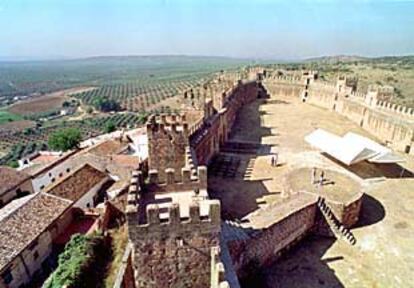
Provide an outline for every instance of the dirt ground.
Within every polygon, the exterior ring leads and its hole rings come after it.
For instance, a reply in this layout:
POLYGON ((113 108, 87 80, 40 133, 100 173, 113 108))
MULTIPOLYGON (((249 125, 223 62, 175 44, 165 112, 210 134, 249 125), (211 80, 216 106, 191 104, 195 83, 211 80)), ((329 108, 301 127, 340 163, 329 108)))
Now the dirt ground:
POLYGON ((324 156, 307 144, 303 137, 317 128, 322 128, 334 133, 342 135, 349 131, 375 138, 345 118, 327 110, 301 103, 296 99, 283 97, 278 95, 266 100, 258 100, 243 108, 236 122, 230 141, 248 141, 262 144, 260 155, 221 153, 218 168, 209 169, 209 180, 210 194, 222 200, 225 218, 237 218, 247 220, 262 207, 281 200, 283 192, 283 180, 287 173, 305 167, 316 167, 340 172, 356 181, 365 191, 360 222, 351 230, 358 242, 354 247, 345 242, 333 239, 309 238, 300 244, 283 259, 264 269, 261 276, 266 284, 263 287, 414 287, 413 279, 414 261, 414 198, 411 194, 414 189, 414 178, 410 171, 414 171, 414 162, 412 157, 403 155, 407 161, 403 165, 407 170, 400 179, 401 166, 375 167, 369 164, 362 164, 350 169, 324 156), (218 176, 220 168, 235 172, 226 177, 218 176), (272 155, 278 154, 278 166, 273 168, 270 164, 272 155))
POLYGON ((45 112, 61 107, 64 101, 69 99, 68 95, 81 92, 86 91, 94 88, 88 87, 78 87, 76 88, 66 89, 37 97, 19 102, 12 105, 8 110, 13 113, 21 115, 27 115, 35 113, 40 113, 45 112))

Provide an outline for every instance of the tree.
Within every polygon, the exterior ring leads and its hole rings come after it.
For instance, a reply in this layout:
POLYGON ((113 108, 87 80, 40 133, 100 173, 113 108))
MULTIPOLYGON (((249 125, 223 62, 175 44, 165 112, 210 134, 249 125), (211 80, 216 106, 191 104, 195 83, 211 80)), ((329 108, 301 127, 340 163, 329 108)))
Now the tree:
POLYGON ((53 150, 58 151, 66 151, 70 149, 72 149, 78 146, 82 138, 81 135, 80 131, 74 128, 67 128, 55 132, 49 136, 48 143, 49 147, 53 150))
POLYGON ((107 122, 104 127, 104 132, 106 133, 110 133, 116 130, 116 126, 112 120, 111 120, 107 122))
POLYGON ((112 99, 107 99, 97 96, 99 97, 95 97, 92 101, 92 105, 96 108, 95 109, 102 111, 102 112, 119 111, 121 108, 119 104, 119 103, 112 99))

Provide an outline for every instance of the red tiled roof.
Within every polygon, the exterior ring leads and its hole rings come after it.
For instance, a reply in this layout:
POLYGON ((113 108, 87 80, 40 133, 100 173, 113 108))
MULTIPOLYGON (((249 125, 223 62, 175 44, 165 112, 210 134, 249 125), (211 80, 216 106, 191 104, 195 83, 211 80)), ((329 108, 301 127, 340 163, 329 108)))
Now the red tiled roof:
POLYGON ((26 203, 10 213, 0 221, 0 271, 18 255, 47 228, 57 219, 61 216, 63 212, 71 206, 71 202, 66 200, 42 193, 39 193, 32 198, 26 203))
POLYGON ((20 171, 18 171, 12 168, 3 166, 0 166, 0 195, 1 195, 17 186, 23 182, 30 178, 30 175, 20 171))
POLYGON ((55 184, 46 188, 45 192, 59 197, 73 201, 76 201, 89 191, 96 185, 100 182, 107 177, 107 175, 88 164, 85 165, 73 172, 63 179, 55 184))

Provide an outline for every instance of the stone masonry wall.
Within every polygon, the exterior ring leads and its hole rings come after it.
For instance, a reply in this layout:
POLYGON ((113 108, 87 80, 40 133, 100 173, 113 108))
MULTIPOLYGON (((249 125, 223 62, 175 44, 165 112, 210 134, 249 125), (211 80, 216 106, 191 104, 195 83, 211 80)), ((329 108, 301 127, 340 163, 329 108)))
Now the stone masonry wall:
POLYGON ((305 102, 334 111, 346 117, 371 133, 384 143, 401 152, 408 153, 414 155, 414 124, 413 109, 390 104, 383 101, 372 100, 372 95, 357 93, 353 92, 349 87, 344 87, 343 80, 338 80, 337 85, 322 82, 314 81, 301 85, 296 81, 288 81, 284 78, 271 78, 262 82, 270 92, 275 95, 282 94, 286 96, 292 96, 300 98, 305 102), (293 96, 291 88, 295 91, 293 96))
MULTIPOLYGON (((188 138, 188 126, 183 117, 181 116, 174 115, 167 117, 167 115, 161 115, 161 119, 156 119, 155 115, 150 118, 147 124, 148 145, 149 151, 149 169, 154 169, 159 171, 159 179, 165 179, 165 170, 168 168, 174 168, 178 173, 185 165, 185 150, 189 143, 188 138)), ((180 178, 178 174, 176 178, 180 178)))
POLYGON ((178 288, 189 287, 210 287, 211 248, 219 246, 220 224, 220 203, 216 200, 207 200, 211 202, 208 217, 200 217, 200 207, 194 203, 190 208, 190 215, 189 219, 180 218, 179 204, 171 204, 167 221, 159 217, 160 211, 158 207, 154 205, 147 206, 147 224, 138 223, 138 207, 129 207, 127 214, 130 240, 134 245, 134 265, 137 283, 137 287, 147 288, 170 287, 178 288))
POLYGON ((228 243, 229 248, 233 261, 234 266, 237 272, 239 277, 243 277, 249 274, 249 267, 258 265, 262 267, 272 262, 282 255, 283 251, 287 250, 305 236, 312 228, 315 222, 316 204, 311 204, 279 221, 268 228, 255 235, 247 240, 233 241, 228 243))
POLYGON ((256 81, 248 82, 243 82, 239 81, 237 85, 233 87, 228 91, 221 95, 223 98, 223 108, 217 113, 206 119, 203 125, 199 127, 199 129, 192 134, 190 141, 191 145, 195 151, 198 163, 202 165, 208 164, 214 155, 219 152, 220 147, 227 139, 235 120, 240 107, 256 99, 260 89, 256 81))

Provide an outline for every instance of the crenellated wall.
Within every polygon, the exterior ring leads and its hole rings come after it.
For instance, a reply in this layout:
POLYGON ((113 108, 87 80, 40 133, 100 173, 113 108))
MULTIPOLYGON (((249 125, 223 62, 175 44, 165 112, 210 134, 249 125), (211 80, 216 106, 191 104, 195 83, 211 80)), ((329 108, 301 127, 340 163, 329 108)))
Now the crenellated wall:
POLYGON ((207 165, 214 155, 219 152, 220 147, 227 139, 236 118, 237 113, 242 106, 257 99, 262 92, 259 84, 255 81, 244 82, 240 81, 238 83, 226 92, 220 94, 220 103, 213 106, 221 108, 215 113, 206 119, 204 121, 190 136, 190 144, 195 153, 197 161, 200 165, 207 165))
MULTIPOLYGON (((168 168, 172 168, 179 172, 185 165, 185 149, 189 144, 188 139, 189 132, 188 125, 184 116, 182 115, 169 115, 163 114, 158 118, 154 115, 152 115, 147 123, 148 148, 149 152, 149 169, 155 169, 159 171, 159 179, 165 179, 165 170, 168 168)), ((178 180, 179 175, 177 175, 178 180)))
MULTIPOLYGON (((134 247, 133 266, 134 264, 136 287, 209 287, 211 283, 211 248, 219 246, 221 216, 220 211, 220 202, 216 200, 210 200, 203 197, 184 197, 189 194, 177 188, 172 189, 177 196, 183 195, 180 202, 170 201, 169 197, 163 198, 156 198, 166 193, 158 190, 150 192, 140 181, 141 175, 138 171, 133 176, 128 197, 128 202, 126 211, 128 226, 129 239, 134 247)), ((157 185, 154 189, 163 185, 171 185, 168 183, 157 185)), ((167 175, 167 181, 173 181, 167 175)), ((198 171, 203 171, 201 166, 198 171)))
POLYGON ((300 98, 304 102, 328 109, 336 112, 346 117, 374 135, 385 144, 398 151, 414 155, 414 109, 401 106, 378 100, 378 92, 370 91, 367 93, 355 92, 355 87, 351 87, 347 86, 347 79, 343 77, 339 77, 336 84, 332 83, 324 82, 309 78, 301 83, 297 78, 294 79, 284 76, 266 78, 263 82, 266 89, 274 95, 281 95, 300 98))

